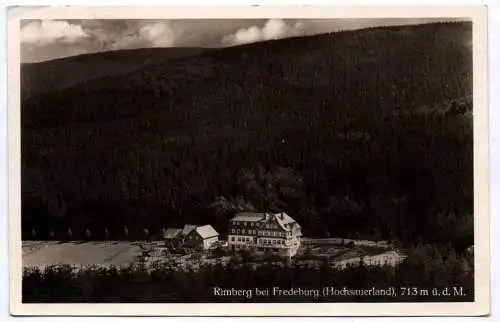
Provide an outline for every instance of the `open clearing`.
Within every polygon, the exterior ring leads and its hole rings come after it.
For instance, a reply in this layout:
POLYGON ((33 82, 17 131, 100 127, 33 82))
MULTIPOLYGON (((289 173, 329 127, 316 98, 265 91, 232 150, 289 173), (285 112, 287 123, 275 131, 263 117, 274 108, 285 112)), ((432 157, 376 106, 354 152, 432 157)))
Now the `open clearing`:
POLYGON ((78 266, 83 266, 99 264, 102 265, 125 265, 133 263, 137 256, 141 255, 141 249, 137 243, 129 242, 87 242, 83 243, 79 242, 23 242, 23 267, 43 267, 53 265, 66 264, 78 266))

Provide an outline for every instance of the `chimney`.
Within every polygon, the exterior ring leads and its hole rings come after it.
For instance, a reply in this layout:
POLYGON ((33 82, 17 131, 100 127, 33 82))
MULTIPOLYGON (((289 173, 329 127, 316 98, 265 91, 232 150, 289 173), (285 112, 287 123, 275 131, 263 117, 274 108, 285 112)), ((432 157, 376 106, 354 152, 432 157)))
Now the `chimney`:
POLYGON ((282 221, 283 219, 284 221, 284 215, 283 211, 280 215, 282 221))
POLYGON ((263 215, 263 218, 266 222, 268 219, 268 214, 266 211, 263 215))

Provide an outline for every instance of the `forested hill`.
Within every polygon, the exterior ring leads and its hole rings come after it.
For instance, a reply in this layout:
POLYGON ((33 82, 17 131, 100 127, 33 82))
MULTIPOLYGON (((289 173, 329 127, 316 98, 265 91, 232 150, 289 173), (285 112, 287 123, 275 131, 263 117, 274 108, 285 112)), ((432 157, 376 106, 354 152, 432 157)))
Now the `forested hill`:
POLYGON ((464 244, 472 243, 472 131, 468 114, 471 110, 472 72, 471 24, 459 22, 369 29, 265 42, 217 50, 145 68, 123 75, 105 77, 60 91, 24 100, 22 108, 23 206, 23 228, 28 233, 34 228, 45 232, 59 225, 62 231, 71 225, 74 234, 88 226, 99 232, 105 227, 119 235, 127 225, 129 230, 147 226, 153 229, 181 223, 213 223, 223 234, 228 217, 238 210, 284 210, 298 220, 308 235, 355 235, 464 244))
POLYGON ((35 96, 49 92, 54 92, 86 82, 106 76, 126 73, 169 61, 175 59, 196 55, 208 50, 204 48, 146 48, 144 49, 136 49, 87 54, 62 58, 39 63, 26 63, 21 65, 22 89, 22 93, 23 97, 35 96))

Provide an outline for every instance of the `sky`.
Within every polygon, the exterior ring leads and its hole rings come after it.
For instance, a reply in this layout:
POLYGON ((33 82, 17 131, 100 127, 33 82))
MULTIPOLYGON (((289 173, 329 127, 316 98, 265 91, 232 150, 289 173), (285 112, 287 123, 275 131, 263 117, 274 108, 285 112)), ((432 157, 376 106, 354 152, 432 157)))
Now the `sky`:
POLYGON ((415 18, 407 19, 222 19, 150 20, 113 20, 109 19, 95 20, 22 20, 20 34, 21 42, 21 62, 37 62, 83 54, 116 50, 159 47, 225 47, 267 40, 332 32, 342 30, 357 29, 376 26, 416 24, 437 21, 444 19, 415 18))

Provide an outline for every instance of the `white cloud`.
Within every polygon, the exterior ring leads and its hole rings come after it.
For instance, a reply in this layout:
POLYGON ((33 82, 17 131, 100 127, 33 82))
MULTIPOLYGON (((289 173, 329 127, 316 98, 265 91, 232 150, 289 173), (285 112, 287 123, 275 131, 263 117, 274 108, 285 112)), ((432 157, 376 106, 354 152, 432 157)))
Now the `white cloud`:
POLYGON ((65 21, 60 21, 49 20, 45 21, 35 21, 26 25, 21 28, 21 42, 41 45, 45 45, 57 42, 70 43, 74 43, 89 37, 83 30, 81 26, 72 24, 65 21))
POLYGON ((139 20, 119 21, 101 21, 83 22, 84 31, 92 37, 93 41, 97 42, 103 50, 114 50, 140 48, 161 47, 172 47, 176 45, 182 34, 182 31, 178 25, 175 29, 169 21, 143 21, 139 20))
POLYGON ((304 34, 304 26, 300 21, 292 25, 287 24, 283 19, 269 19, 262 28, 256 26, 240 29, 235 33, 231 35, 227 35, 223 37, 222 42, 225 45, 236 45, 268 40, 298 36, 304 34))
POLYGON ((144 38, 148 40, 152 47, 169 47, 174 46, 176 42, 180 36, 180 32, 174 30, 168 22, 159 22, 157 23, 147 24, 143 26, 139 29, 139 35, 144 38))

